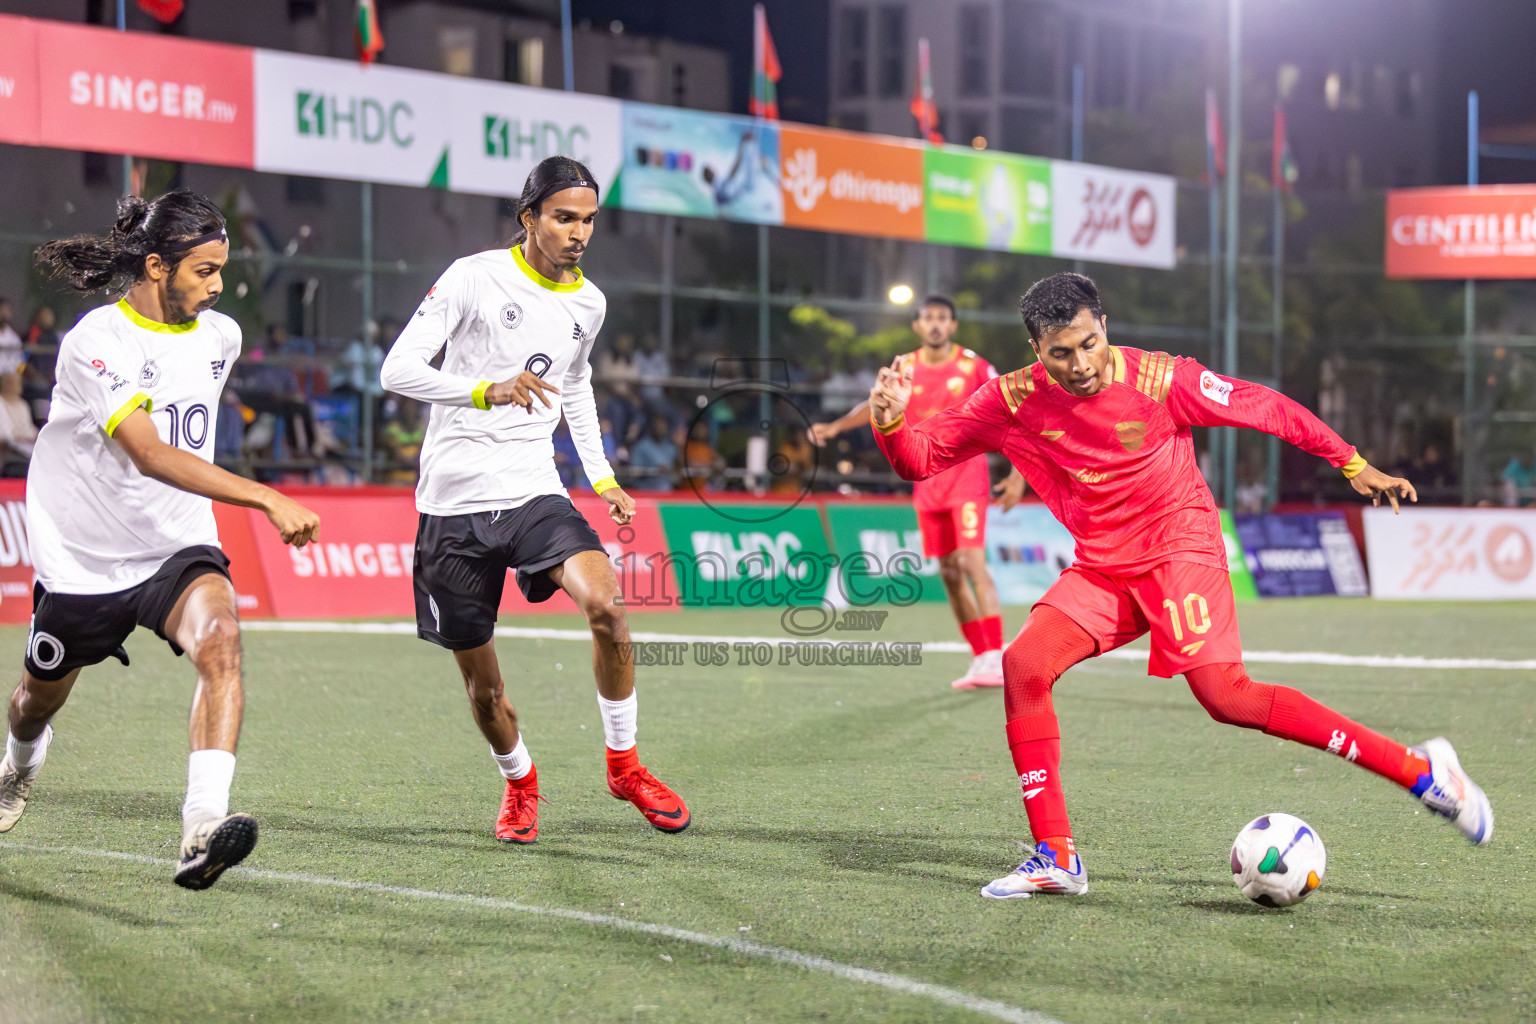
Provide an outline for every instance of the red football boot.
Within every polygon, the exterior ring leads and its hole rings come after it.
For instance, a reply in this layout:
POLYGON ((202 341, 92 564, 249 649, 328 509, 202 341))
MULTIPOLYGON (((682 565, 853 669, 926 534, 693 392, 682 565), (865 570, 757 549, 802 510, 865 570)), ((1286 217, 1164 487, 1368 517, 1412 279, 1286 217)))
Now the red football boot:
POLYGON ((656 829, 669 833, 681 832, 690 825, 691 818, 685 803, 674 791, 653 776, 650 771, 639 763, 637 749, 622 752, 608 751, 608 788, 615 798, 631 802, 656 829))
POLYGON ((495 836, 501 842, 512 844, 531 844, 536 840, 538 832, 538 810, 539 794, 536 769, 532 768, 524 778, 517 780, 507 780, 503 801, 496 825, 495 836))

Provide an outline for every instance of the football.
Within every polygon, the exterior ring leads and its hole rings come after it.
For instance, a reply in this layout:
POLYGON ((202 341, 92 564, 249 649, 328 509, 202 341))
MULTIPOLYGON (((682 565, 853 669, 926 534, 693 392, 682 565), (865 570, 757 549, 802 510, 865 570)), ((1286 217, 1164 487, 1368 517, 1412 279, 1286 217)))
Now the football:
POLYGON ((1231 849, 1230 862, 1234 882, 1243 894, 1260 905, 1273 908, 1298 904, 1320 885, 1325 874, 1326 852, 1321 838, 1311 826, 1293 815, 1282 813, 1270 813, 1249 822, 1238 834, 1231 849))

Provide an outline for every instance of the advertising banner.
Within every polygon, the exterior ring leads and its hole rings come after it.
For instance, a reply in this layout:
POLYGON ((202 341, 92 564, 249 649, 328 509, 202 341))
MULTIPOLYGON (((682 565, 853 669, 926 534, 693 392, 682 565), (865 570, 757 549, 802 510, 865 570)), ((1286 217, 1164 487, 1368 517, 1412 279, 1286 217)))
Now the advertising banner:
POLYGON ((923 148, 916 144, 905 145, 873 136, 781 124, 778 130, 782 160, 783 224, 816 230, 921 240, 924 236, 923 148))
POLYGON ((908 502, 860 502, 856 503, 828 503, 824 507, 838 561, 837 573, 828 586, 828 596, 837 607, 866 607, 876 603, 889 603, 891 588, 871 586, 872 581, 899 581, 900 591, 893 596, 904 605, 911 596, 922 601, 946 601, 937 559, 925 558, 915 510, 908 502), (886 600, 872 600, 882 594, 886 600))
POLYGON ((1389 190, 1386 205, 1385 271, 1388 278, 1536 278, 1536 185, 1497 185, 1389 190))
POLYGON ((30 622, 32 610, 32 586, 34 573, 28 538, 24 479, 0 479, 0 624, 25 624, 30 622))
POLYGON ((450 152, 456 123, 463 115, 454 108, 465 82, 448 75, 263 50, 256 52, 254 67, 257 108, 255 132, 255 165, 257 170, 415 186, 450 187, 450 152))
POLYGON ((675 603, 690 607, 777 607, 817 605, 823 601, 836 559, 830 554, 820 516, 814 505, 778 506, 771 503, 733 504, 718 502, 714 504, 661 502, 660 510, 675 589, 670 592, 675 603))
POLYGON ((0 142, 22 145, 40 145, 41 131, 39 85, 37 61, 37 22, 29 19, 0 14, 0 142))
MULTIPOLYGON (((418 517, 411 495, 348 494, 343 491, 316 490, 294 495, 322 517, 321 541, 298 550, 284 544, 259 511, 245 510, 275 616, 284 619, 391 616, 415 616, 412 573, 418 517)), ((635 521, 630 527, 618 528, 606 514, 607 503, 590 496, 573 501, 598 533, 616 567, 626 598, 644 605, 651 594, 653 555, 666 550, 654 503, 639 501, 635 521)), ((510 571, 504 587, 501 613, 519 614, 578 611, 563 592, 538 605, 525 601, 510 571)))
POLYGON ((597 180, 606 201, 616 185, 622 158, 622 104, 615 99, 458 78, 447 116, 451 121, 448 187, 455 191, 510 197, 519 196, 527 176, 541 160, 554 155, 569 156, 585 164, 597 180))
POLYGON ((924 154, 926 238, 928 242, 1023 253, 1050 254, 1052 244, 1052 204, 1051 161, 949 148, 928 148, 924 154))
POLYGON ((999 506, 989 506, 987 514, 986 554, 989 570, 998 589, 1000 601, 1005 605, 1032 605, 1075 559, 1075 543, 1069 532, 1060 524, 1043 504, 1024 503, 1004 512, 999 506))
POLYGON ((1343 513, 1339 512, 1236 516, 1235 524, 1258 595, 1263 598, 1319 595, 1366 596, 1369 590, 1364 567, 1343 513))
POLYGON ((138 33, 128 38, 113 30, 47 21, 36 21, 40 145, 64 149, 83 149, 226 166, 253 166, 253 49, 138 33))
POLYGON ((1536 600, 1536 562, 1533 558, 1533 542, 1536 538, 1536 510, 1506 509, 1457 509, 1403 508, 1399 516, 1389 508, 1366 508, 1363 515, 1372 596, 1385 599, 1536 600))
POLYGON ((1258 596, 1253 577, 1249 570, 1242 543, 1230 512, 1221 510, 1220 517, 1226 556, 1229 566, 1229 573, 1236 601, 1240 602, 1256 600, 1258 596))
POLYGON ((646 104, 624 104, 624 152, 618 203, 626 210, 780 225, 784 214, 784 196, 780 188, 779 129, 775 123, 646 104))
POLYGON ((1161 175, 1120 170, 1063 161, 1051 162, 1052 219, 1051 252, 1054 256, 1169 269, 1176 265, 1176 179, 1161 175))

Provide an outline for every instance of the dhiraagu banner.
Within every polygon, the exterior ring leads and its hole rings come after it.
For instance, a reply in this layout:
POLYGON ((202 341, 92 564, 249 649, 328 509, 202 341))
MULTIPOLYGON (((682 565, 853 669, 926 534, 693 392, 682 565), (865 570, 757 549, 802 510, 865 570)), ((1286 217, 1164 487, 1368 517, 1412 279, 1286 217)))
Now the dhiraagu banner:
POLYGON ((1051 160, 933 147, 924 154, 926 240, 933 243, 1033 254, 1051 254, 1052 226, 1051 160))
POLYGON ((364 67, 354 62, 259 50, 255 54, 256 125, 255 162, 256 170, 416 186, 449 188, 454 121, 453 110, 464 82, 459 78, 427 72, 379 66, 364 67))
POLYGON ((814 505, 781 506, 770 503, 674 503, 658 502, 669 551, 661 556, 671 563, 675 601, 689 607, 765 607, 810 606, 822 603, 835 560, 829 550, 819 513, 814 505))
POLYGON ((937 559, 925 559, 916 513, 910 502, 828 503, 824 508, 839 561, 837 571, 828 588, 828 596, 835 606, 861 608, 870 606, 946 600, 937 559))
POLYGON ((653 213, 732 220, 773 225, 783 223, 783 197, 780 187, 779 131, 775 123, 661 106, 625 103, 623 136, 624 152, 618 203, 625 209, 653 213))

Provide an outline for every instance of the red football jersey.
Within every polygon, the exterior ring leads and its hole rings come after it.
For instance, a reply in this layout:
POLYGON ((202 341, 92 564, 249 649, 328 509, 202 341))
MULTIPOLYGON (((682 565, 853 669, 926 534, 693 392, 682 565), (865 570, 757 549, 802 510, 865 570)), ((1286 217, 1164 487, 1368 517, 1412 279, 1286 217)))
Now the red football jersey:
POLYGON ((1342 468, 1356 451, 1308 410, 1283 395, 1254 383, 1218 376, 1193 359, 1112 346, 1109 384, 1093 396, 1077 398, 1051 380, 1040 362, 987 383, 965 405, 914 424, 902 417, 889 432, 875 431, 879 445, 903 479, 923 479, 986 452, 1003 452, 1075 539, 1078 563, 1117 575, 1135 575, 1168 560, 1227 568, 1217 506, 1197 466, 1190 426, 1245 426, 1273 434, 1342 468))
MULTIPOLYGON (((990 380, 997 378, 998 374, 991 364, 969 349, 954 346, 951 358, 940 364, 926 364, 918 350, 901 357, 900 369, 913 368, 912 393, 906 412, 909 422, 919 423, 942 411, 960 406, 990 380)), ((968 502, 986 503, 990 496, 990 479, 986 457, 980 455, 920 481, 914 485, 914 506, 921 512, 957 507, 968 502)))

